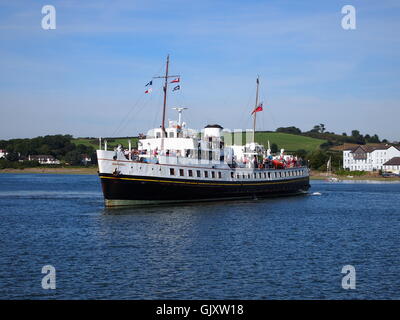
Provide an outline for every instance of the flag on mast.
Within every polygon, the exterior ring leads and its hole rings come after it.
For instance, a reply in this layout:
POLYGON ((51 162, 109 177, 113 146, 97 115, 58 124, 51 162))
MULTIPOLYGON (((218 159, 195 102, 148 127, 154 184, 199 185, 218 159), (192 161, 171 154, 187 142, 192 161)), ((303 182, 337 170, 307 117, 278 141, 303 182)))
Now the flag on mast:
POLYGON ((153 85, 152 84, 152 80, 148 82, 145 86, 145 87, 153 85))
POLYGON ((172 91, 180 90, 180 85, 178 85, 174 87, 172 91))
POLYGON ((180 82, 180 78, 178 78, 180 77, 176 78, 169 83, 179 83, 180 82))
POLYGON ((152 92, 152 88, 150 88, 146 90, 145 93, 148 94, 146 93, 151 93, 152 92))
POLYGON ((251 114, 258 112, 263 111, 263 103, 260 103, 252 112, 251 114))

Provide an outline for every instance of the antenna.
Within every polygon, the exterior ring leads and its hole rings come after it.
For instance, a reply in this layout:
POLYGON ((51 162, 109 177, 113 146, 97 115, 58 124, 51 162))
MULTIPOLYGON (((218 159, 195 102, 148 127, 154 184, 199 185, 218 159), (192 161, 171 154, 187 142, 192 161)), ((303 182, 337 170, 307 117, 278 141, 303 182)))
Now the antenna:
POLYGON ((178 125, 181 126, 182 124, 181 119, 182 121, 182 112, 183 110, 187 110, 189 108, 185 107, 173 107, 172 109, 176 110, 178 113, 178 125))

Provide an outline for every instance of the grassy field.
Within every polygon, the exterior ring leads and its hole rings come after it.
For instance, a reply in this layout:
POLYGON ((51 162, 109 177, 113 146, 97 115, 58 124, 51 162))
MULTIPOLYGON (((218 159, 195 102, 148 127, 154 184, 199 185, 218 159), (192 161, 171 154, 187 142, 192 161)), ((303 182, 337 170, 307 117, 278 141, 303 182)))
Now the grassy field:
POLYGON ((321 144, 326 142, 326 140, 312 138, 303 136, 284 133, 270 132, 256 132, 255 139, 258 143, 262 144, 267 147, 269 140, 270 144, 274 143, 278 145, 279 149, 283 148, 287 151, 296 151, 300 149, 305 149, 303 150, 310 151, 317 150, 321 144))
MULTIPOLYGON (((102 138, 102 148, 104 148, 104 140, 106 139, 107 141, 108 149, 111 150, 117 146, 119 144, 123 145, 124 147, 128 147, 128 140, 130 139, 132 143, 132 147, 137 147, 137 143, 138 139, 137 137, 125 137, 121 138, 102 138)), ((83 144, 83 145, 87 146, 91 146, 96 149, 100 148, 99 147, 99 139, 97 138, 77 138, 72 140, 75 145, 83 144)))
MULTIPOLYGON (((325 140, 302 136, 284 133, 270 132, 256 132, 255 138, 257 142, 266 146, 266 148, 269 140, 270 144, 275 143, 277 144, 279 148, 283 148, 287 151, 296 151, 300 149, 303 149, 307 151, 312 151, 318 149, 320 145, 327 141, 325 140)), ((129 146, 128 145, 128 139, 132 139, 132 146, 136 147, 138 139, 137 137, 123 137, 125 138, 102 138, 103 144, 105 139, 107 139, 108 143, 108 149, 111 150, 119 144, 121 144, 125 147, 129 146)), ((94 138, 77 138, 72 141, 77 145, 81 144, 91 146, 97 149, 99 145, 98 139, 94 138)), ((245 142, 245 135, 243 134, 242 144, 245 142)))
MULTIPOLYGON (((309 151, 317 150, 322 143, 326 142, 326 140, 318 139, 297 135, 284 133, 270 132, 256 132, 255 137, 256 142, 268 147, 268 140, 272 146, 273 143, 277 144, 279 149, 284 148, 287 152, 296 151, 300 149, 304 150, 309 151)), ((242 143, 245 143, 245 133, 242 136, 242 143)), ((236 142, 236 136, 235 139, 236 142)))

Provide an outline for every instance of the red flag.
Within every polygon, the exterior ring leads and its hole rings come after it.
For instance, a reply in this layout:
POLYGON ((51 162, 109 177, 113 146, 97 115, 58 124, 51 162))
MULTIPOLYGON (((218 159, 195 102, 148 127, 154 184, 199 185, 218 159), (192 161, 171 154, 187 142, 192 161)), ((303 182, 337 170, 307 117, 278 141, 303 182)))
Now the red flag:
POLYGON ((176 78, 169 83, 179 83, 180 82, 180 78, 176 78))
POLYGON ((148 94, 146 93, 151 93, 152 92, 152 88, 150 88, 146 90, 145 93, 148 94))
POLYGON ((260 104, 253 110, 251 114, 254 114, 252 113, 263 111, 263 104, 262 103, 260 104))

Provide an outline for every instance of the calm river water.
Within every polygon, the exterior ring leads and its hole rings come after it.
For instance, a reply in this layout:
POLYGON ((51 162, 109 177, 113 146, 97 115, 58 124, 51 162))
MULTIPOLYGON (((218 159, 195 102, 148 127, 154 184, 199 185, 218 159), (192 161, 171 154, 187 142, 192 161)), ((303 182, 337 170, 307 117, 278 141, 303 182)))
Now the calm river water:
POLYGON ((274 199, 130 209, 104 209, 98 176, 91 175, 0 174, 0 299, 259 299, 365 299, 400 298, 400 183, 351 182, 327 183, 313 180, 309 195, 274 199), (56 268, 56 290, 42 290, 42 267, 49 264, 56 268), (356 290, 342 289, 343 265, 353 265, 356 271, 356 290))

